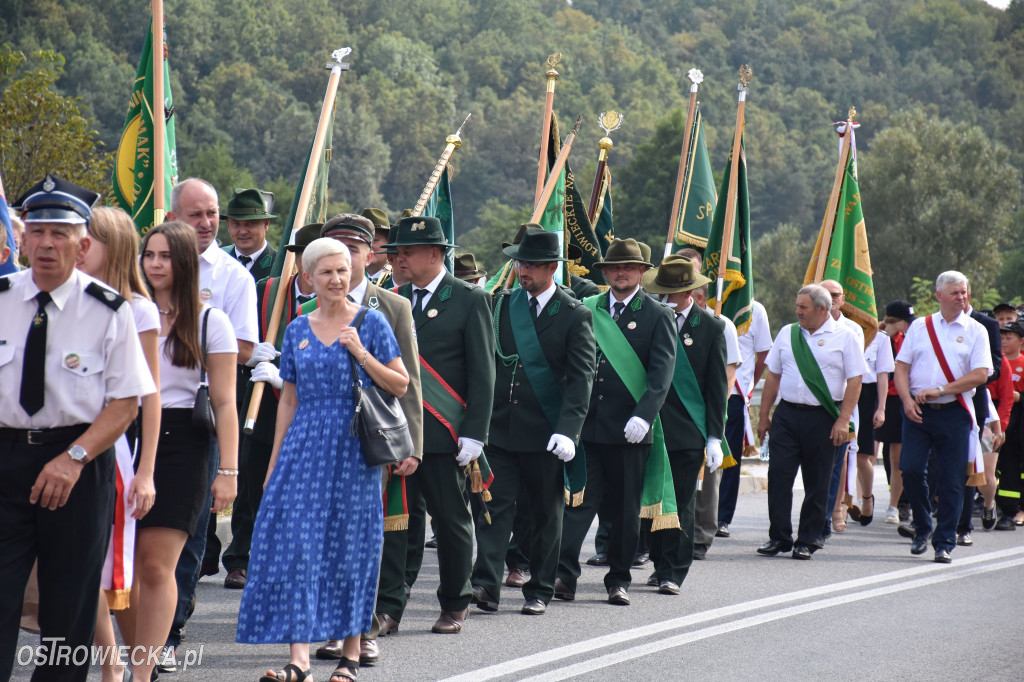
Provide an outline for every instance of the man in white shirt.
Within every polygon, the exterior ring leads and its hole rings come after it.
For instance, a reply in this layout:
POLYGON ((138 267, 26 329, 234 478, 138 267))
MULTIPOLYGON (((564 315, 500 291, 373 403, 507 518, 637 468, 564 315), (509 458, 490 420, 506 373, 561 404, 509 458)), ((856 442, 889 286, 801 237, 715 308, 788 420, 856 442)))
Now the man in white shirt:
POLYGON ((811 284, 800 289, 796 299, 796 314, 800 326, 787 325, 780 331, 766 360, 767 372, 760 407, 758 435, 762 442, 770 430, 768 489, 770 540, 757 550, 762 555, 771 556, 792 550, 793 559, 807 560, 815 550, 821 548, 821 532, 826 515, 829 476, 839 447, 849 440, 849 426, 860 392, 862 375, 866 370, 862 342, 847 328, 839 325, 830 315, 830 293, 821 286, 811 284), (797 537, 793 542, 791 512, 794 480, 798 467, 803 472, 804 492, 797 537), (771 409, 777 396, 782 400, 771 417, 771 409))
POLYGON ((976 427, 973 402, 974 389, 984 385, 993 368, 986 329, 963 311, 968 279, 961 273, 947 270, 936 279, 936 297, 940 305, 939 313, 915 320, 909 329, 897 358, 894 380, 905 411, 900 462, 905 492, 912 506, 915 535, 911 543, 911 554, 924 554, 931 535, 937 563, 949 563, 956 543, 956 529, 962 503, 970 442, 976 427), (931 515, 933 494, 939 497, 934 535, 931 515), (930 480, 936 489, 929 490, 930 480), (929 476, 928 465, 934 467, 929 476))

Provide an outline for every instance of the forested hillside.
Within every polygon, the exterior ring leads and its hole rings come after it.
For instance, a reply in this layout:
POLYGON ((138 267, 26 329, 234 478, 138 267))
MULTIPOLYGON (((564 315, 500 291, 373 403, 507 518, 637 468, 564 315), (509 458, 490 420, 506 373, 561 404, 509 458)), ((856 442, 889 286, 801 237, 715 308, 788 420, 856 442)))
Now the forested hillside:
MULTIPOLYGON (((911 278, 958 266, 984 287, 997 286, 1008 297, 1024 293, 1023 255, 1014 216, 1021 196, 1020 171, 1024 164, 1024 0, 1014 0, 1005 13, 975 0, 424 0, 164 0, 181 173, 208 177, 225 193, 235 186, 257 183, 289 201, 309 146, 327 79, 324 64, 331 50, 348 45, 354 49, 338 100, 329 198, 340 207, 382 206, 393 216, 414 202, 448 136, 470 111, 473 115, 452 165, 457 240, 476 251, 490 271, 498 265, 498 241, 512 234, 532 202, 548 54, 563 53, 554 107, 564 132, 581 113, 585 122, 569 160, 587 193, 597 164, 598 113, 614 108, 625 116, 610 156, 617 234, 645 239, 660 253, 667 224, 689 87, 685 72, 696 66, 705 73, 700 96, 712 165, 719 176, 725 166, 736 110, 737 67, 749 63, 754 73, 745 114, 757 296, 785 312, 809 255, 835 171, 837 144, 831 124, 857 107, 861 187, 879 303, 909 294, 911 278)), ((80 97, 107 152, 116 146, 149 15, 142 0, 0 0, 0 28, 9 46, 30 56, 36 49, 53 49, 67 60, 57 86, 62 94, 80 97)), ((5 178, 17 158, 0 150, 5 178)), ((13 77, 0 72, 0 90, 13 77)))

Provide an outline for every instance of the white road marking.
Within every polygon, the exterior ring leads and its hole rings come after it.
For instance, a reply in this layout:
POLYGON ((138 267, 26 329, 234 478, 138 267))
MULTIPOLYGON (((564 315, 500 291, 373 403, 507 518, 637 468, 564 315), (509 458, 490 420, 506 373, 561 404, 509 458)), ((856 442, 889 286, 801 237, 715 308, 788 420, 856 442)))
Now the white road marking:
MULTIPOLYGON (((912 579, 941 571, 947 572, 934 578, 932 582, 942 582, 989 570, 998 570, 1024 563, 1024 558, 972 569, 979 564, 1024 555, 1024 547, 1017 547, 959 559, 952 566, 934 563, 815 587, 739 603, 589 639, 496 664, 448 678, 449 682, 483 682, 513 675, 519 672, 609 647, 620 646, 628 642, 724 618, 737 616, 806 599, 822 600, 792 608, 805 610, 788 613, 793 609, 784 609, 712 627, 600 657, 587 663, 571 667, 573 676, 586 672, 582 666, 591 665, 600 660, 619 657, 613 661, 597 667, 603 667, 648 653, 647 647, 669 648, 717 634, 804 612, 831 607, 836 599, 859 600, 933 583, 912 579), (889 587, 863 591, 831 599, 820 599, 832 594, 865 588, 892 581, 900 581, 889 587), (623 655, 644 648, 644 653, 627 656, 623 655), (694 639, 678 641, 697 635, 694 639), (788 615, 776 616, 784 611, 788 615)), ((539 676, 531 679, 566 679, 562 677, 539 676)))

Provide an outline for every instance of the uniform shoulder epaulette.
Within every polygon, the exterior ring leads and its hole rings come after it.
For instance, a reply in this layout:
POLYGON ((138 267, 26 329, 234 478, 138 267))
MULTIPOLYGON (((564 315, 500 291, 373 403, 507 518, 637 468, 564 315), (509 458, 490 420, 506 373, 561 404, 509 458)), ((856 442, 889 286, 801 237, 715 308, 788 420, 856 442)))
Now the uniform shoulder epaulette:
POLYGON ((113 310, 118 310, 127 300, 116 292, 104 287, 96 282, 92 282, 85 289, 86 293, 92 296, 113 310))
POLYGON ((0 293, 4 292, 9 290, 12 284, 11 280, 9 276, 0 277, 0 293))

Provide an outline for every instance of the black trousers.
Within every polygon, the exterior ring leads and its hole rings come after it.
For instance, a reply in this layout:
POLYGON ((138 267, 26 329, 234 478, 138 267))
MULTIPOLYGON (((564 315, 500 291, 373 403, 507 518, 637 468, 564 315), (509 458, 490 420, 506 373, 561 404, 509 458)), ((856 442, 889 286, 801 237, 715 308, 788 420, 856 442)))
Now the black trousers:
POLYGON ((768 476, 769 534, 771 539, 780 541, 785 545, 793 545, 792 507, 794 483, 797 469, 801 469, 804 486, 804 499, 801 509, 796 544, 820 548, 820 540, 825 521, 830 477, 838 448, 832 443, 830 435, 835 419, 821 406, 808 409, 782 400, 775 410, 769 436, 770 455, 768 476))
POLYGON ((562 538, 557 574, 571 589, 575 589, 581 570, 579 558, 583 542, 600 507, 603 515, 607 509, 610 530, 608 545, 609 570, 604 579, 605 589, 610 589, 617 586, 628 588, 631 582, 630 570, 638 547, 640 528, 640 514, 645 466, 651 448, 650 444, 636 444, 613 445, 586 442, 585 446, 587 473, 587 483, 583 502, 579 507, 564 507, 562 538))
POLYGON ((495 477, 490 490, 492 498, 488 505, 492 523, 476 519, 477 554, 471 583, 481 586, 497 600, 500 596, 504 562, 513 528, 518 516, 517 501, 526 495, 529 523, 519 534, 520 549, 525 550, 531 579, 522 587, 525 599, 539 599, 546 604, 552 599, 562 530, 562 510, 564 506, 564 464, 551 452, 511 452, 493 446, 488 449, 488 460, 495 477))
POLYGON ((1021 507, 1022 495, 1024 491, 1024 421, 1022 417, 1021 403, 1015 403, 1012 408, 1006 435, 1006 441, 998 454, 997 469, 999 476, 996 503, 1002 514, 1013 517, 1021 507))
POLYGON ((425 453, 416 473, 427 511, 436 523, 437 553, 440 581, 437 594, 441 610, 460 611, 467 608, 472 598, 470 579, 473 560, 473 526, 472 517, 464 495, 464 476, 455 459, 454 453, 425 453))
POLYGON ((93 645, 101 572, 110 536, 115 497, 115 460, 113 447, 101 453, 85 466, 65 505, 53 511, 29 503, 30 490, 45 464, 65 450, 88 426, 84 425, 59 441, 44 445, 27 445, 23 439, 19 443, 6 429, 0 437, 0 585, 0 679, 10 679, 15 660, 24 589, 34 561, 38 560, 39 610, 38 617, 42 638, 60 638, 55 644, 49 644, 38 658, 46 661, 37 666, 32 678, 36 681, 83 681, 87 679, 90 657, 81 653, 93 645), (69 654, 71 658, 60 659, 62 654, 69 654))
POLYGON ((697 478, 703 464, 704 448, 698 449, 670 450, 668 454, 672 472, 680 525, 680 529, 666 529, 650 533, 651 557, 654 562, 656 574, 659 580, 671 580, 678 585, 683 583, 693 562, 693 551, 695 535, 696 489, 697 478))

